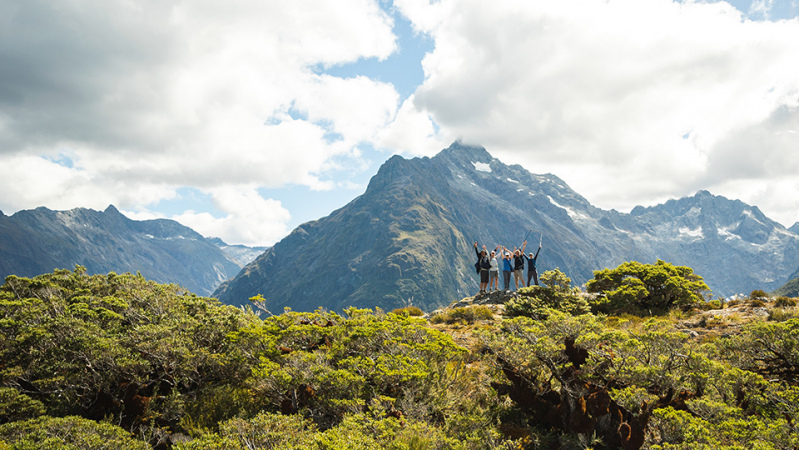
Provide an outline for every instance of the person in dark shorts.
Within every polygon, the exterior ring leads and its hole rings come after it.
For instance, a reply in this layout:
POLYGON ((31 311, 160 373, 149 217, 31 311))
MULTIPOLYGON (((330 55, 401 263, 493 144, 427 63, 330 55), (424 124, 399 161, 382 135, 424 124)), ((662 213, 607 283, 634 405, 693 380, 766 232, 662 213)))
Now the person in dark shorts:
POLYGON ((480 277, 480 294, 486 293, 487 286, 489 281, 490 259, 489 259, 485 245, 483 245, 481 250, 478 250, 478 243, 474 242, 474 247, 478 260, 475 266, 479 269, 480 277))
POLYGON ((536 266, 537 258, 542 248, 540 244, 538 248, 534 255, 531 251, 529 256, 525 255, 527 262, 527 285, 530 286, 531 277, 534 281, 535 285, 539 286, 538 276, 536 266))

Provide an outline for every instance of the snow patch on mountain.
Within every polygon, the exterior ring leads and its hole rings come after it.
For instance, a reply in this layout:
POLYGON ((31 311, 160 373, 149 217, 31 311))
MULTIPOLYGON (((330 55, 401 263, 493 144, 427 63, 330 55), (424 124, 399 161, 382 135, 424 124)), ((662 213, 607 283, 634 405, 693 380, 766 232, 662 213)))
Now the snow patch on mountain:
POLYGON ((701 226, 700 227, 693 229, 686 227, 680 227, 678 230, 681 237, 697 239, 701 239, 703 236, 703 230, 701 226))
POLYGON ((733 240, 738 239, 736 240, 741 240, 741 237, 731 232, 731 230, 735 230, 736 226, 730 226, 728 227, 721 227, 717 229, 717 234, 721 237, 726 241, 733 240))
POLYGON ((559 203, 550 196, 548 194, 547 197, 552 204, 560 208, 565 210, 569 216, 574 220, 579 219, 590 219, 587 215, 579 213, 571 207, 565 206, 559 203))
POLYGON ((472 162, 475 168, 475 170, 483 172, 489 173, 493 172, 489 164, 480 162, 472 162))

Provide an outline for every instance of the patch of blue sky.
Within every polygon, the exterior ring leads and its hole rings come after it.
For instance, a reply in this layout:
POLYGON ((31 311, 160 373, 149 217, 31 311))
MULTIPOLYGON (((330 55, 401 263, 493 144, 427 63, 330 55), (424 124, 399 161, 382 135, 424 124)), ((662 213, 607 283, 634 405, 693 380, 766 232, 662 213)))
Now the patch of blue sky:
POLYGON ((51 157, 45 156, 41 157, 46 160, 59 165, 63 167, 70 168, 74 168, 74 163, 73 159, 69 156, 63 153, 59 153, 56 157, 51 157))
POLYGON ((308 119, 308 115, 306 111, 302 111, 298 109, 292 104, 290 108, 288 109, 287 114, 294 120, 298 120, 307 121, 308 119))
POLYGON ((323 179, 333 181, 335 185, 334 189, 321 191, 313 190, 306 186, 292 185, 272 189, 268 188, 258 189, 259 194, 265 198, 270 198, 281 201, 282 205, 289 210, 291 217, 288 228, 293 229, 305 222, 319 219, 344 206, 358 196, 363 194, 371 178, 385 159, 386 155, 367 144, 359 146, 361 154, 357 159, 342 157, 333 161, 335 168, 325 173, 323 179))
POLYGON ((743 13, 745 17, 751 20, 768 20, 772 21, 796 19, 799 15, 799 0, 707 0, 710 2, 724 1, 730 4, 743 13))
POLYGON ((400 101, 407 99, 424 82, 424 73, 421 62, 425 55, 434 49, 434 43, 431 37, 424 34, 415 32, 410 21, 392 8, 387 8, 386 12, 392 16, 394 21, 393 31, 397 37, 398 49, 383 61, 376 58, 362 58, 353 63, 324 67, 320 65, 315 67, 316 73, 323 73, 342 78, 353 78, 359 76, 364 76, 376 81, 392 84, 400 96, 400 101))
POLYGON ((771 2, 766 2, 768 19, 774 20, 791 19, 799 17, 799 0, 776 0, 771 2))
POLYGON ((216 218, 221 218, 225 217, 225 213, 217 209, 213 203, 211 196, 198 189, 190 187, 182 187, 177 190, 177 195, 170 199, 165 199, 161 200, 155 204, 148 206, 148 209, 165 217, 171 217, 179 215, 190 210, 198 212, 206 212, 216 218))

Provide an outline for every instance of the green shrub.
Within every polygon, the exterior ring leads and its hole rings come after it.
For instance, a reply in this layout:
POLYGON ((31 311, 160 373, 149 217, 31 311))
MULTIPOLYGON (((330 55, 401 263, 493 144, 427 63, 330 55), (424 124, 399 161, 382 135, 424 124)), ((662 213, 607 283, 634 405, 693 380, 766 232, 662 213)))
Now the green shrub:
POLYGON ((15 389, 0 387, 0 424, 21 420, 31 419, 45 414, 45 407, 40 401, 32 399, 26 395, 20 393, 15 389))
POLYGON ((5 441, 9 443, 16 449, 69 450, 103 450, 107 449, 132 450, 150 450, 150 446, 144 442, 134 439, 130 433, 119 427, 108 423, 94 421, 74 416, 56 418, 47 416, 42 416, 35 419, 8 423, 0 426, 0 442, 5 441))
POLYGON ((702 304, 702 309, 704 310, 708 310, 721 309, 722 305, 720 300, 712 300, 702 304))
POLYGON ((797 305, 797 303, 796 299, 784 296, 781 296, 776 298, 775 302, 775 306, 780 308, 793 307, 797 305))
POLYGON ((748 303, 749 306, 754 307, 763 307, 765 306, 765 302, 763 300, 756 298, 755 299, 751 299, 748 303))
POLYGON ((607 301, 598 301, 595 308, 598 312, 609 313, 628 310, 632 311, 641 310, 662 312, 677 307, 688 309, 702 302, 709 288, 701 276, 694 274, 691 268, 683 266, 676 266, 658 259, 655 265, 645 264, 635 261, 626 262, 613 269, 606 269, 594 272, 594 278, 586 284, 588 292, 597 293, 607 301))
POLYGON ((791 310, 781 309, 770 309, 768 315, 767 320, 775 322, 783 322, 792 319, 799 318, 799 311, 795 310, 791 310))
POLYGON ((31 278, 9 276, 0 288, 0 382, 10 380, 40 394, 36 396, 53 416, 85 415, 91 418, 105 418, 130 430, 155 419, 162 426, 176 425, 180 420, 183 396, 195 397, 198 386, 213 386, 241 382, 250 374, 251 368, 244 359, 233 357, 227 335, 248 322, 258 320, 256 316, 209 298, 198 297, 175 285, 159 284, 131 274, 87 275, 85 268, 77 266, 75 271, 61 270, 31 278), (127 395, 143 399, 135 404, 125 400, 127 395))
POLYGON ((422 316, 424 313, 419 307, 415 306, 408 306, 403 308, 399 308, 392 311, 392 313, 397 314, 416 317, 422 316))
POLYGON ((550 311, 555 310, 574 315, 584 314, 590 312, 590 306, 588 302, 581 294, 579 289, 571 286, 571 279, 558 269, 542 273, 541 278, 542 286, 532 286, 518 290, 519 296, 512 299, 506 303, 505 315, 512 317, 523 316, 541 319, 548 317, 550 311))
POLYGON ((442 323, 450 324, 459 323, 471 324, 479 320, 493 320, 494 317, 491 309, 482 305, 473 305, 475 306, 459 307, 445 310, 437 314, 430 318, 430 322, 435 324, 442 323))
POLYGON ((752 290, 749 296, 750 299, 765 299, 769 297, 768 293, 760 289, 752 290))

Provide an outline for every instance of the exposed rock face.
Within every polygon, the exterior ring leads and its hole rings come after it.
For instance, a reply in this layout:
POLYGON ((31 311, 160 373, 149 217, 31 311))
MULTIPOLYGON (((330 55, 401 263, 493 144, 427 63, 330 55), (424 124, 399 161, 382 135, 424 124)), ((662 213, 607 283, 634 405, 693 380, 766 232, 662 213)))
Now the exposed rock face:
POLYGON ((54 211, 44 208, 22 211, 10 216, 0 216, 0 276, 5 277, 12 274, 29 277, 53 271, 58 268, 72 269, 77 264, 85 266, 89 273, 128 272, 139 272, 146 277, 159 282, 179 284, 200 295, 208 295, 224 280, 236 274, 243 265, 227 255, 216 245, 191 229, 171 220, 162 219, 141 221, 129 220, 112 205, 102 212, 81 208, 65 211, 54 211))
POLYGON ((278 311, 287 306, 297 310, 312 310, 320 306, 339 310, 349 306, 395 308, 411 302, 429 311, 476 292, 478 287, 472 245, 475 240, 491 249, 498 244, 519 245, 530 229, 528 250, 534 250, 543 233, 543 247, 539 259, 539 272, 558 267, 580 285, 593 276, 593 271, 632 260, 653 264, 657 258, 693 268, 719 296, 757 289, 773 289, 782 284, 799 264, 799 236, 764 216, 757 208, 702 191, 690 197, 647 208, 637 207, 629 214, 598 209, 552 174, 535 175, 518 166, 507 166, 483 149, 455 143, 432 158, 390 158, 372 179, 365 193, 331 215, 302 225, 243 269, 237 277, 223 284, 214 294, 227 303, 240 304, 261 293, 270 309, 278 311))

